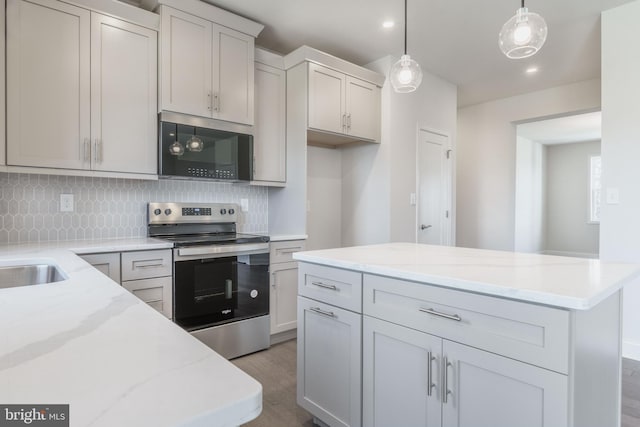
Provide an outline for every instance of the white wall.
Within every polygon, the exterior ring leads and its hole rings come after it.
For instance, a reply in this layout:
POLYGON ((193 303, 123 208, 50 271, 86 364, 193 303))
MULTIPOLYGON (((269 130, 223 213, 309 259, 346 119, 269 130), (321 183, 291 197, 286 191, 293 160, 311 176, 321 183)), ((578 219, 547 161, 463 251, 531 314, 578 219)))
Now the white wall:
POLYGON ((340 149, 323 148, 307 146, 307 231, 308 237, 307 244, 307 250, 341 247, 342 243, 342 214, 342 157, 340 149))
MULTIPOLYGON (((638 165, 640 158, 640 57, 637 53, 637 42, 640 38, 640 2, 636 1, 602 13, 602 138, 603 189, 618 189, 620 204, 604 204, 601 212, 600 259, 640 263, 640 192, 637 187, 640 180, 640 169, 638 165)), ((640 283, 636 282, 624 288, 623 351, 625 356, 640 359, 640 283)))
POLYGON ((517 136, 516 161, 515 228, 515 239, 514 250, 521 252, 528 252, 535 253, 542 252, 544 248, 545 225, 545 168, 546 147, 540 143, 517 136))
POLYGON ((591 80, 469 106, 458 110, 456 182, 457 186, 456 208, 457 212, 456 230, 458 246, 506 250, 514 250, 515 206, 516 122, 595 110, 600 108, 600 80, 591 80))
MULTIPOLYGON (((344 149, 343 160, 343 245, 355 245, 391 241, 415 241, 416 231, 416 207, 410 204, 410 194, 416 192, 416 159, 417 133, 420 126, 448 134, 455 154, 457 91, 456 86, 425 71, 422 83, 417 91, 407 94, 398 94, 392 91, 387 80, 382 95, 382 141, 380 146, 358 146, 344 149)), ((386 76, 395 59, 388 56, 366 66, 386 76)))
POLYGON ((546 224, 545 253, 570 256, 580 256, 597 258, 599 250, 599 224, 589 223, 590 201, 590 157, 600 155, 600 141, 585 142, 553 145, 548 146, 546 150, 546 169, 547 173, 545 197, 546 201, 546 224))

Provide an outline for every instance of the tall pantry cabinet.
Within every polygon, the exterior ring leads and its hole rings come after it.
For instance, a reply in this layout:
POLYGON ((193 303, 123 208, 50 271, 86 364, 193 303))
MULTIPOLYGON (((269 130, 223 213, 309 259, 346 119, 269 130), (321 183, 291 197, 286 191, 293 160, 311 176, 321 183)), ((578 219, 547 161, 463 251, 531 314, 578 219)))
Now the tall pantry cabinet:
POLYGON ((156 174, 157 48, 157 19, 143 10, 135 13, 144 16, 145 27, 85 8, 54 0, 7 0, 7 111, 8 125, 7 164, 11 166, 156 174))

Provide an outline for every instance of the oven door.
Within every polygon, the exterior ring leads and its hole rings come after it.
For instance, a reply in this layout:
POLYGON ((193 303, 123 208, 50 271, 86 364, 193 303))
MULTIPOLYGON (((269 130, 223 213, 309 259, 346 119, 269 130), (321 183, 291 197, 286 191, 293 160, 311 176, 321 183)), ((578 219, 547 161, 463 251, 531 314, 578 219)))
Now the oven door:
POLYGON ((174 261, 174 312, 175 322, 189 331, 268 314, 269 308, 269 259, 268 244, 255 246, 265 246, 265 251, 256 250, 231 254, 223 253, 205 255, 183 255, 187 253, 205 251, 197 247, 175 250, 174 261))

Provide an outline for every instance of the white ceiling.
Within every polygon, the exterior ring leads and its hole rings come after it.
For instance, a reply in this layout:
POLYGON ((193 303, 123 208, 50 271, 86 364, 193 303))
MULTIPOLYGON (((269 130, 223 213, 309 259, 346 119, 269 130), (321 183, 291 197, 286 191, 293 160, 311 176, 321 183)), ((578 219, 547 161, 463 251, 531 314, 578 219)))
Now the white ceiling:
MULTIPOLYGON (((631 0, 529 0, 526 4, 530 11, 540 13, 547 21, 549 28, 547 43, 538 54, 523 60, 509 60, 498 49, 497 36, 502 26, 515 12, 520 5, 520 0, 408 0, 408 52, 428 71, 458 85, 458 103, 463 106, 600 76, 600 12, 626 3, 631 0), (534 64, 541 70, 535 75, 526 75, 523 70, 534 64)), ((264 24, 265 28, 257 40, 258 45, 285 54, 304 44, 361 65, 388 55, 399 56, 403 50, 403 0, 205 0, 210 3, 264 24), (389 18, 397 23, 392 29, 383 29, 381 23, 389 18)), ((141 0, 124 0, 134 3, 141 0)))
POLYGON ((584 114, 570 116, 527 123, 518 125, 517 130, 517 135, 527 139, 547 145, 601 140, 601 112, 593 112, 584 114))

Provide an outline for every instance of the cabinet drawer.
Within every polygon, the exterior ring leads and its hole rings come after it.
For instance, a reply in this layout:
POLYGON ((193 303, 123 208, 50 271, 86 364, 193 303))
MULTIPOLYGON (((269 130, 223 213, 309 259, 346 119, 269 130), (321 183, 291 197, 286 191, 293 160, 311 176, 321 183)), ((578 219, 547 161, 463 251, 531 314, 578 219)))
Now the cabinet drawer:
POLYGON ((169 318, 172 318, 172 277, 158 277, 160 278, 143 279, 123 282, 122 286, 138 298, 169 318))
POLYGON ((568 311, 564 310, 422 284, 366 274, 363 280, 363 310, 364 314, 402 325, 458 342, 566 374, 568 370, 570 317, 568 311))
POLYGON ((362 312, 362 274, 357 272, 312 264, 300 263, 299 269, 298 290, 298 294, 319 301, 349 310, 360 313, 362 312))
POLYGON ((157 277, 168 276, 172 276, 172 253, 170 249, 164 250, 139 251, 133 252, 123 252, 121 256, 122 281, 134 280, 157 277))
POLYGON ((273 264, 294 261, 291 255, 295 252, 302 251, 305 249, 305 240, 297 240, 295 241, 278 241, 270 243, 270 263, 273 264))

